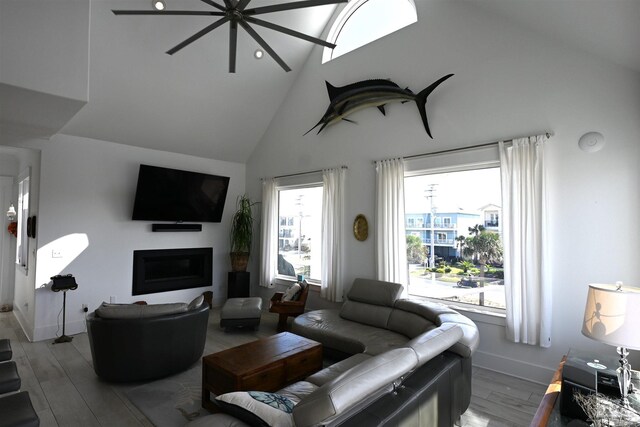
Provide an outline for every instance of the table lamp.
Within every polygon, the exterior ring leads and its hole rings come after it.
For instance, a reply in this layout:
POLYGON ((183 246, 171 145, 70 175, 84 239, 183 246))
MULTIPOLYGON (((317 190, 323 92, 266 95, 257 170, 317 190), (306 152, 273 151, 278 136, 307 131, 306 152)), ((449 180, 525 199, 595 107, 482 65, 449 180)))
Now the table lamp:
POLYGON ((631 385, 631 367, 627 360, 628 349, 640 350, 640 288, 624 287, 620 281, 616 285, 606 284, 590 284, 587 299, 582 330, 582 334, 594 340, 617 347, 617 351, 620 357, 620 366, 617 370, 618 381, 621 394, 621 402, 623 406, 629 407, 628 395, 631 385))

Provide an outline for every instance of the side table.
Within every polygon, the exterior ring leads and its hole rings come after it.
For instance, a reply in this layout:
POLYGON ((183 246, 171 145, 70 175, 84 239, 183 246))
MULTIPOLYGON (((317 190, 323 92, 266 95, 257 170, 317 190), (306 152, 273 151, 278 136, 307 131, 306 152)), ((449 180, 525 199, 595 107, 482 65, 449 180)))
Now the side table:
MULTIPOLYGON (((569 418, 560 414, 559 405, 559 398, 562 388, 562 371, 568 356, 564 355, 540 403, 532 421, 529 427, 557 427, 561 426, 582 427, 587 427, 591 424, 582 421, 569 418)), ((636 388, 636 392, 630 396, 631 406, 635 412, 640 413, 640 383, 637 379, 633 379, 632 382, 636 388)))

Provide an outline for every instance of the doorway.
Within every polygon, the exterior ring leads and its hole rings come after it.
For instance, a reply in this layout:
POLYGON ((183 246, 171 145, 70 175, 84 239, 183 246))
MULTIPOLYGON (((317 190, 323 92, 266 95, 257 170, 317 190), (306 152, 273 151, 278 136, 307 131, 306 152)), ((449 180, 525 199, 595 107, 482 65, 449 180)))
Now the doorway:
POLYGON ((7 214, 7 210, 12 203, 16 207, 16 198, 14 197, 14 177, 0 176, 0 222, 1 226, 0 231, 0 311, 11 311, 14 297, 15 275, 16 238, 9 232, 8 227, 11 221, 7 214))

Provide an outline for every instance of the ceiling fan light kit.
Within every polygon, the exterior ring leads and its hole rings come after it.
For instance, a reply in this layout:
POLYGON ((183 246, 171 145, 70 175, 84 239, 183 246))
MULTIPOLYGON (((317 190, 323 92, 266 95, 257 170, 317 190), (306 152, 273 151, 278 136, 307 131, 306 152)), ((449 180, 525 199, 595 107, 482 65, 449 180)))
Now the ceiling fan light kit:
MULTIPOLYGON (((155 10, 111 10, 116 15, 153 15, 214 16, 220 18, 166 52, 172 55, 225 23, 229 22, 229 73, 235 73, 236 65, 237 36, 238 26, 242 27, 260 46, 270 56, 287 72, 291 69, 260 35, 254 30, 253 25, 259 26, 330 48, 335 48, 335 44, 329 43, 324 40, 260 19, 254 16, 268 13, 341 3, 345 3, 349 0, 305 0, 247 9, 251 0, 224 0, 224 5, 212 0, 199 0, 215 9, 210 11, 200 10, 182 10, 178 11, 166 10, 164 0, 153 0, 152 4, 155 10)), ((253 55, 259 59, 262 55, 258 56, 257 52, 253 55)))

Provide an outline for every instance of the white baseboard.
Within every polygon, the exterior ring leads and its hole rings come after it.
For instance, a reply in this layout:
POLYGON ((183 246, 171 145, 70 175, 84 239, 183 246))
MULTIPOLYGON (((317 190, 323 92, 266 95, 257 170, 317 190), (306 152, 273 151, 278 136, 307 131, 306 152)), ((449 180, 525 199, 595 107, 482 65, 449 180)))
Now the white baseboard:
POLYGON ((510 375, 519 378, 545 385, 548 385, 556 369, 554 369, 521 361, 522 360, 513 359, 490 353, 484 352, 478 350, 474 353, 472 358, 474 366, 510 375))
POLYGON ((34 341, 33 337, 30 332, 31 328, 23 312, 15 304, 14 306, 13 313, 21 328, 23 332, 29 341, 32 342, 34 341))

